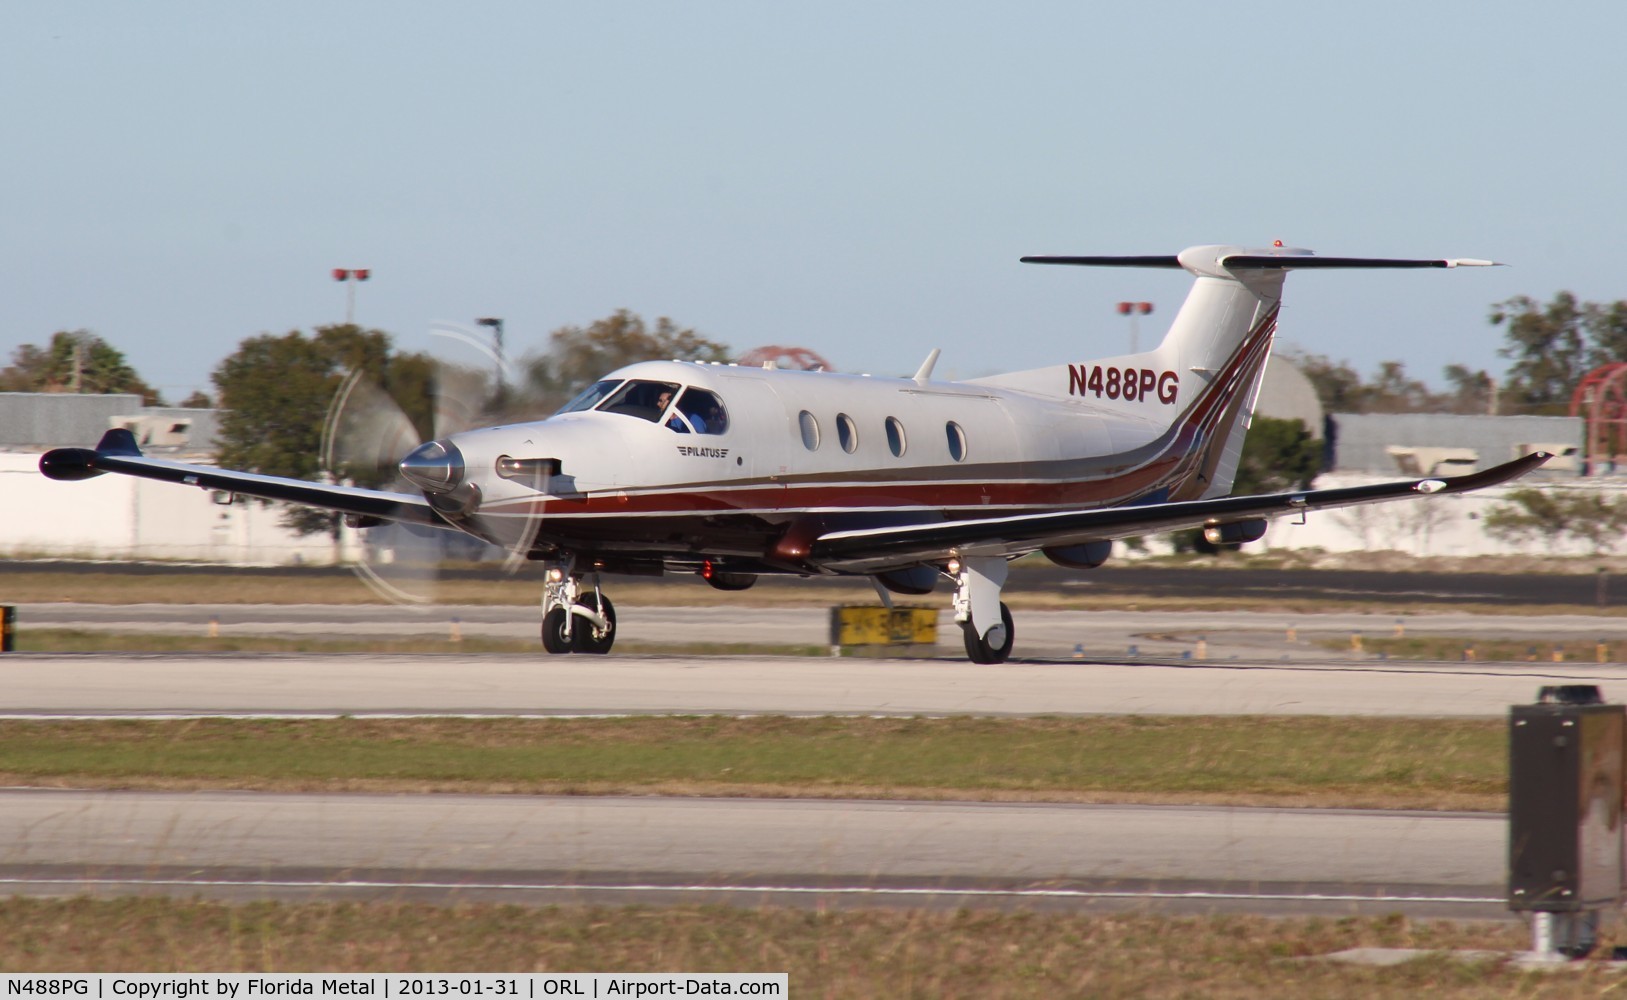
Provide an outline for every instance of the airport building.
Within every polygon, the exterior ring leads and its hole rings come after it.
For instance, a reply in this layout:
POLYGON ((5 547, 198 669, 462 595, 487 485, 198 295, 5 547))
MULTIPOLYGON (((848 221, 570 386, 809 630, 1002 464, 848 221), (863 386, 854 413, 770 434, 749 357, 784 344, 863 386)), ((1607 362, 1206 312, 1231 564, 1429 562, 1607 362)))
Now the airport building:
POLYGON ((278 508, 243 499, 233 502, 218 493, 117 475, 105 475, 86 482, 53 482, 38 472, 39 456, 54 446, 93 446, 109 428, 129 428, 147 453, 180 461, 212 463, 215 448, 216 410, 144 406, 140 395, 0 392, 0 557, 189 561, 248 565, 327 564, 349 554, 353 533, 346 531, 339 550, 328 536, 300 536, 282 526, 278 508))

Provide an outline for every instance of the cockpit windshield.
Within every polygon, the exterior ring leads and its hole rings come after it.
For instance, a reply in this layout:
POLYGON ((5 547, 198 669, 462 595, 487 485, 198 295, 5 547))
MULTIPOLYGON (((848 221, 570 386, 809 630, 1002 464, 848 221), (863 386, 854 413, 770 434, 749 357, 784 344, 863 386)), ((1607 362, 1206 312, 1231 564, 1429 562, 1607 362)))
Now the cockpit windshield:
POLYGON ((596 383, 558 412, 563 413, 591 409, 606 413, 617 413, 659 423, 676 433, 724 434, 730 426, 727 412, 720 398, 714 392, 696 387, 684 387, 679 383, 637 379, 624 382, 612 379, 596 383))
POLYGON ((630 380, 599 407, 600 412, 625 414, 654 422, 658 421, 669 407, 679 387, 676 383, 639 380, 630 380))
POLYGON ((609 379, 597 382, 590 386, 558 410, 555 415, 592 409, 622 383, 620 379, 609 379))

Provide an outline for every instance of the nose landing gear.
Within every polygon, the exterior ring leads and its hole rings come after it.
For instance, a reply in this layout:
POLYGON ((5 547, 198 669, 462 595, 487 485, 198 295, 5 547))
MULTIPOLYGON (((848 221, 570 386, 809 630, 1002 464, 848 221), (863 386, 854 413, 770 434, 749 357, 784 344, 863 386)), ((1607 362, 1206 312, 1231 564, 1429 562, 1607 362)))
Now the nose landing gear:
POLYGON ((609 652, 614 642, 616 629, 616 614, 611 600, 600 591, 598 573, 591 573, 585 578, 574 574, 573 560, 548 565, 542 600, 542 644, 549 654, 571 653, 604 654, 609 652), (583 580, 589 581, 591 589, 584 591, 583 580))
POLYGON ((1014 644, 1014 623, 1008 607, 998 598, 1008 573, 1008 565, 1004 556, 960 558, 951 571, 957 587, 953 603, 956 621, 961 625, 967 657, 974 663, 991 664, 1005 662, 1014 644))

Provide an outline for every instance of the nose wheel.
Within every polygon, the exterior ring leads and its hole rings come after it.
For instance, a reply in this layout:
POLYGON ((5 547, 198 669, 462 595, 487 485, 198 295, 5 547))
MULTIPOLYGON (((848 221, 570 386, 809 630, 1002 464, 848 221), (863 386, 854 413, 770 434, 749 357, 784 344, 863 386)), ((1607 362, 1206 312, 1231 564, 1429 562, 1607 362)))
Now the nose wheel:
POLYGON ((1014 643, 1014 623, 1009 608, 1002 601, 999 606, 1000 614, 1000 623, 989 628, 981 636, 971 620, 961 623, 966 654, 973 663, 991 664, 1004 662, 1008 658, 1014 643))
POLYGON ((543 610, 541 636, 544 649, 551 654, 577 653, 604 654, 611 650, 616 635, 616 612, 610 599, 599 590, 597 574, 592 574, 591 589, 583 589, 581 578, 571 573, 569 564, 549 566, 542 599, 543 610))
POLYGON ((1000 592, 1008 574, 1008 563, 1003 556, 961 557, 952 562, 949 571, 957 586, 953 604, 956 621, 961 625, 967 657, 974 663, 991 664, 1005 662, 1014 645, 1014 623, 1009 608, 1000 599, 1000 592))

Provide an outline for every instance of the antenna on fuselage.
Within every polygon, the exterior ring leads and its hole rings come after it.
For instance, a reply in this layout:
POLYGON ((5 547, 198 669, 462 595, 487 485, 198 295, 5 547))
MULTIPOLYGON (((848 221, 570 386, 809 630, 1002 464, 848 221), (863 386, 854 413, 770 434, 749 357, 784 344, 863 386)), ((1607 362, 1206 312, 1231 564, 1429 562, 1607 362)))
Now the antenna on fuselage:
POLYGON ((924 386, 930 378, 933 369, 941 353, 941 349, 933 348, 912 378, 916 384, 924 386))

